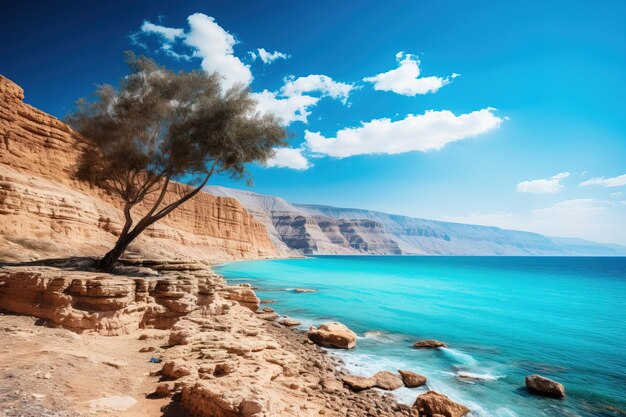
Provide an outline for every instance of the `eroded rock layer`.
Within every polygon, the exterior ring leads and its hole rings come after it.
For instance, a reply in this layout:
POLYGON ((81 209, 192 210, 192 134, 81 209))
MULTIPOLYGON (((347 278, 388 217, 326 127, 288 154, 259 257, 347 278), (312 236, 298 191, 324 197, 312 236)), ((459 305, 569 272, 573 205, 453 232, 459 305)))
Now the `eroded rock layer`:
MULTIPOLYGON (((102 255, 115 241, 123 220, 119 204, 115 198, 72 179, 80 149, 85 145, 71 128, 55 118, 23 102, 24 94, 22 88, 0 75, 0 261, 71 255, 102 255)), ((205 193, 200 193, 160 222, 147 230, 130 249, 137 252, 170 258, 177 255, 199 259, 221 260, 275 256, 276 252, 263 225, 254 219, 235 199, 218 197, 205 193)), ((186 186, 177 184, 167 198, 186 190, 186 186)))
MULTIPOLYGON (((149 375, 154 384, 152 397, 172 397, 171 407, 182 408, 186 414, 195 417, 227 417, 378 416, 415 416, 415 410, 371 389, 356 393, 345 387, 343 382, 347 375, 339 366, 338 361, 308 340, 304 333, 288 329, 273 321, 278 315, 268 315, 264 310, 254 311, 258 301, 251 288, 245 285, 231 286, 203 264, 178 261, 167 262, 137 260, 124 262, 120 269, 123 275, 110 275, 88 270, 88 263, 67 262, 63 265, 48 262, 48 266, 0 267, 0 310, 32 315, 43 319, 49 325, 62 326, 87 335, 95 332, 105 335, 124 335, 111 338, 111 344, 131 334, 144 343, 140 350, 146 354, 142 362, 154 357, 162 361, 161 372, 149 375)), ((374 375, 375 386, 395 390, 402 384, 400 376, 387 372, 374 375)), ((66 400, 63 407, 80 410, 85 401, 74 404, 66 400)), ((116 369, 125 365, 118 361, 108 363, 116 369)), ((49 403, 52 410, 59 405, 49 403)))

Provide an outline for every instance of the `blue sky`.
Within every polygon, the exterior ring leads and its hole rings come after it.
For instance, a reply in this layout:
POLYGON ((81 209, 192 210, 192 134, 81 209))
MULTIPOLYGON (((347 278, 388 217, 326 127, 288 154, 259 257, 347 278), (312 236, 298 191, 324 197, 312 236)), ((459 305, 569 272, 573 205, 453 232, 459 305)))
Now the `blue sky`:
MULTIPOLYGON (((0 73, 24 86, 27 102, 62 118, 77 98, 89 95, 96 83, 114 83, 126 72, 122 52, 128 49, 143 53, 172 68, 220 70, 226 86, 236 81, 249 83, 264 110, 281 114, 293 136, 289 151, 282 151, 272 164, 288 167, 252 167, 255 183, 253 190, 299 202, 364 208, 435 219, 477 223, 626 245, 626 1, 482 2, 478 1, 286 2, 135 1, 128 4, 113 2, 74 2, 13 5, 0 29, 0 73)), ((218 179, 213 183, 245 189, 244 184, 218 179)))

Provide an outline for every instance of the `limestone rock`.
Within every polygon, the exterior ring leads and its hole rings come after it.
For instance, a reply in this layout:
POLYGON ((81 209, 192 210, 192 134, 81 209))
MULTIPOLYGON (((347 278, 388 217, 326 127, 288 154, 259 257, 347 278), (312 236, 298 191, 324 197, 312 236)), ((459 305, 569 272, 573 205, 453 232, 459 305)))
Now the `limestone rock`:
POLYGON ((352 390, 356 392, 376 387, 385 390, 394 390, 404 386, 402 379, 396 374, 389 371, 379 371, 371 377, 366 377, 349 375, 343 378, 343 382, 352 390))
POLYGON ((173 379, 177 379, 191 374, 192 370, 185 361, 181 360, 172 360, 174 361, 169 361, 164 364, 161 373, 165 376, 173 379))
POLYGON ((548 378, 544 377, 540 375, 535 374, 526 376, 525 381, 525 385, 531 392, 543 395, 557 398, 561 398, 565 397, 565 389, 562 384, 548 378))
POLYGON ((323 380, 322 379, 321 384, 325 392, 331 392, 329 393, 340 391, 344 390, 343 389, 343 383, 340 381, 336 379, 332 378, 327 378, 323 380))
POLYGON ((429 391, 417 397, 414 407, 418 410, 420 417, 433 417, 437 416, 452 417, 461 417, 472 411, 468 408, 451 400, 446 396, 433 391, 429 391))
POLYGON ((249 287, 244 284, 239 285, 225 287, 222 291, 222 295, 227 299, 235 301, 248 308, 253 311, 257 311, 260 305, 260 301, 253 290, 249 287))
POLYGON ((349 375, 343 377, 343 382, 352 390, 358 392, 364 390, 369 389, 374 387, 376 382, 373 378, 358 376, 349 375))
POLYGON ((416 341, 413 345, 414 348, 435 348, 446 347, 447 345, 443 342, 436 340, 430 339, 426 339, 428 340, 422 340, 416 341))
POLYGON ((355 347, 357 337, 355 333, 342 324, 337 322, 323 323, 317 329, 313 327, 308 331, 308 338, 315 343, 324 347, 346 349, 350 349, 355 347))
POLYGON ((394 390, 404 386, 403 380, 395 373, 388 371, 379 371, 372 377, 375 382, 375 386, 384 390, 394 390))
POLYGON ((428 379, 424 376, 408 370, 398 370, 402 378, 404 385, 409 388, 419 387, 425 385, 428 379))
POLYGON ((278 322, 282 325, 288 327, 293 327, 301 325, 301 322, 291 319, 283 319, 279 321, 278 322))

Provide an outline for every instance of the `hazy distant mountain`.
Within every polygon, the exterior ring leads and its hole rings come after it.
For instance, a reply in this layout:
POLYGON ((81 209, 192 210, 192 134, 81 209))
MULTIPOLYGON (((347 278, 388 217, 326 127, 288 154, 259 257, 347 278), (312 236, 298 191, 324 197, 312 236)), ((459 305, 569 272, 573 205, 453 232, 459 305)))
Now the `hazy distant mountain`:
POLYGON ((500 229, 501 228, 429 220, 360 209, 341 208, 319 205, 294 204, 278 197, 268 196, 241 190, 212 186, 206 190, 216 195, 233 197, 240 201, 252 215, 265 225, 274 244, 282 253, 323 254, 426 254, 449 255, 564 255, 581 256, 585 255, 606 256, 626 255, 626 246, 600 244, 580 239, 552 238, 535 233, 500 229))

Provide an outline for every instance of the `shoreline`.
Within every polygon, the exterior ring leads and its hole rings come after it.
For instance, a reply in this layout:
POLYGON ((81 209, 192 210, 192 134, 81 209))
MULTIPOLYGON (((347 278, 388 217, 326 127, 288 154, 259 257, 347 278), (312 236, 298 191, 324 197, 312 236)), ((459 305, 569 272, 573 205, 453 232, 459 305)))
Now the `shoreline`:
MULTIPOLYGON (((120 386, 106 364, 100 369, 102 382, 101 398, 83 398, 95 393, 88 389, 77 398, 69 394, 75 387, 76 380, 66 380, 63 372, 55 368, 50 371, 54 386, 38 388, 37 397, 12 399, 14 415, 20 415, 32 401, 59 415, 84 415, 90 410, 99 410, 106 416, 123 398, 131 398, 129 406, 121 411, 128 416, 153 415, 140 413, 137 406, 145 403, 180 408, 193 417, 224 416, 369 416, 411 416, 415 409, 398 403, 392 396, 371 389, 356 393, 345 387, 342 380, 347 374, 340 360, 308 340, 305 333, 288 328, 269 319, 262 310, 254 312, 249 303, 258 305, 259 300, 248 285, 228 285, 224 278, 201 264, 178 261, 156 263, 139 261, 120 275, 108 275, 75 268, 54 266, 0 267, 0 322, 13 329, 8 323, 17 319, 25 327, 16 334, 35 332, 43 345, 54 346, 53 337, 75 338, 83 343, 94 343, 96 348, 80 350, 80 342, 66 348, 77 350, 62 354, 88 358, 86 363, 74 363, 80 374, 87 374, 101 355, 96 353, 101 348, 117 355, 115 360, 108 360, 141 382, 142 391, 120 386), (23 323, 29 316, 40 317, 36 322, 46 326, 33 327, 23 323), (137 358, 143 358, 141 369, 152 368, 148 374, 135 372, 137 358), (35 304, 33 298, 36 292, 53 303, 35 304), (146 284, 150 287, 145 295, 137 290, 146 284), (157 358, 160 364, 149 364, 151 356, 157 358), (144 392, 150 386, 153 392, 144 392)), ((19 367, 19 353, 29 340, 12 337, 1 342, 5 355, 0 366, 0 371, 12 373, 0 386, 0 392, 17 384, 29 386, 32 381, 33 367, 47 367, 45 355, 37 354, 29 364, 19 367)), ((0 394, 0 404, 10 401, 0 394)))
MULTIPOLYGON (((590 282, 597 282, 599 294, 620 286, 619 281, 595 279, 619 274, 619 263, 594 257, 575 263, 566 256, 556 260, 541 259, 525 261, 521 269, 519 261, 502 259, 495 267, 485 270, 480 260, 449 263, 445 260, 398 262, 398 269, 391 269, 392 261, 379 263, 374 256, 364 263, 333 257, 323 257, 318 264, 298 261, 248 265, 234 262, 215 268, 226 277, 248 278, 250 284, 259 287, 259 297, 277 299, 276 310, 298 321, 316 326, 326 321, 339 320, 361 336, 370 331, 382 331, 387 334, 357 341, 357 350, 333 352, 344 359, 344 369, 356 375, 370 376, 381 370, 411 369, 429 377, 429 387, 472 409, 475 415, 548 415, 551 408, 582 415, 592 411, 599 415, 611 415, 609 410, 624 409, 614 372, 606 366, 590 374, 584 364, 585 351, 592 351, 618 365, 624 363, 617 352, 606 343, 584 349, 570 342, 574 334, 559 339, 553 334, 564 330, 572 305, 577 299, 578 289, 590 282), (566 400, 546 400, 536 396, 525 384, 525 378, 536 373, 564 384, 568 391, 566 400), (416 339, 431 337, 450 343, 450 349, 415 352, 410 347, 416 339), (540 322, 542 330, 555 329, 553 333, 538 332, 531 326, 538 320, 537 311, 543 312, 555 306, 566 306, 564 313, 555 315, 556 323, 540 322), (523 296, 537 290, 537 283, 549 277, 553 278, 545 288, 563 290, 558 297, 529 299, 523 296), (477 322, 462 314, 477 308, 482 312, 507 311, 504 316, 495 315, 493 321, 477 322), (392 280, 393 276, 410 276, 419 265, 437 266, 418 280, 392 280), (516 279, 508 304, 499 300, 505 286, 502 275, 516 279), (428 319, 441 303, 453 303, 442 314, 457 312, 447 320, 438 315, 434 322, 428 319), (287 290, 297 287, 318 289, 320 293, 297 295, 287 290), (379 299, 376 290, 382 284, 387 292, 389 298, 379 299), (519 329, 510 329, 507 324, 514 315, 519 322, 519 329), (385 316, 390 305, 398 307, 396 316, 385 316), (563 265, 581 266, 574 273, 562 269, 563 265), (550 349, 554 343, 563 344, 563 350, 550 349), (520 305, 530 305, 534 307, 518 311, 520 305), (595 381, 593 386, 585 386, 585 380, 595 381), (469 335, 464 324, 475 330, 469 335), (532 270, 535 265, 543 266, 538 271, 532 270), (534 344, 524 343, 519 340, 532 340, 534 344), (414 303, 407 304, 409 294, 414 303), (388 285, 379 283, 388 279, 388 285)), ((586 311, 598 308, 590 306, 576 322, 580 326, 593 324, 593 317, 586 311)), ((410 404, 421 392, 402 394, 400 400, 410 404)), ((583 336, 596 334, 600 331, 586 327, 583 336)), ((610 297, 606 309, 617 302, 616 297, 610 297)), ((612 324, 606 331, 617 328, 612 324)))

